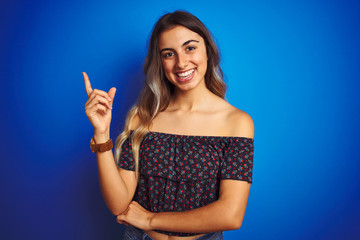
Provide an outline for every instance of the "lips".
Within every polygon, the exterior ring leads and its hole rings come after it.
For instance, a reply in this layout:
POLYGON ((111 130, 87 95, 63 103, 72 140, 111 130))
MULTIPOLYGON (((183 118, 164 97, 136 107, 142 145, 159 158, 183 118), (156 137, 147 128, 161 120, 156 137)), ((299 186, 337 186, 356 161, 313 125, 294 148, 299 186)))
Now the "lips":
POLYGON ((193 77, 195 72, 195 68, 193 69, 191 69, 184 72, 176 73, 176 76, 179 81, 184 82, 191 80, 193 77))

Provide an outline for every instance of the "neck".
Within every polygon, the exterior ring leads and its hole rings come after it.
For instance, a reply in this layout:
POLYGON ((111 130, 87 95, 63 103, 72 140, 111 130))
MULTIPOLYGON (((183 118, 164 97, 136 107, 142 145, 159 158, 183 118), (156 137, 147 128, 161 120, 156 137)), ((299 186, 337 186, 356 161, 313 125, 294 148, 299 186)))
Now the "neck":
POLYGON ((170 101, 169 107, 174 110, 191 111, 195 111, 200 109, 206 105, 209 101, 208 101, 212 94, 210 90, 206 88, 205 83, 202 87, 198 86, 197 88, 187 91, 182 91, 178 89, 175 89, 170 101))

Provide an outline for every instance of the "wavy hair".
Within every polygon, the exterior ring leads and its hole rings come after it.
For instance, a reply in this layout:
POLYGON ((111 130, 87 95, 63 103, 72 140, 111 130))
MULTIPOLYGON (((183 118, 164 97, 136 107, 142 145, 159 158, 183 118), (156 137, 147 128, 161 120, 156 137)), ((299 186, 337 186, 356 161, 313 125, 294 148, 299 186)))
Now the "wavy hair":
POLYGON ((205 82, 208 89, 216 95, 224 99, 227 87, 223 79, 223 73, 219 65, 220 60, 219 51, 209 31, 201 21, 193 15, 185 11, 177 11, 163 15, 158 21, 153 28, 148 47, 148 52, 144 62, 145 85, 138 99, 138 101, 130 110, 127 115, 123 132, 116 138, 115 151, 115 159, 118 164, 122 145, 129 136, 131 132, 131 128, 130 124, 137 115, 140 122, 132 132, 131 141, 133 155, 135 162, 135 172, 138 179, 139 165, 139 151, 141 142, 145 135, 149 132, 149 128, 153 120, 158 113, 165 110, 169 104, 171 95, 174 89, 174 85, 167 80, 163 70, 159 46, 159 40, 161 33, 174 27, 181 25, 198 34, 204 39, 208 59, 207 70, 205 74, 205 82))

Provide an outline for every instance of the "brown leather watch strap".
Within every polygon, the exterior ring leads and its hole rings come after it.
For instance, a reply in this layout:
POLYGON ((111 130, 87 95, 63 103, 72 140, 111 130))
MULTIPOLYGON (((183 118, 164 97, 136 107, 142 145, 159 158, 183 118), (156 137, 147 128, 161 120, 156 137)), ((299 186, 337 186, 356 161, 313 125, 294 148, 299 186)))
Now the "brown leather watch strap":
POLYGON ((113 143, 112 139, 110 139, 106 142, 101 144, 96 144, 93 138, 92 138, 90 142, 90 147, 92 152, 94 153, 101 152, 105 152, 111 150, 113 147, 113 143))

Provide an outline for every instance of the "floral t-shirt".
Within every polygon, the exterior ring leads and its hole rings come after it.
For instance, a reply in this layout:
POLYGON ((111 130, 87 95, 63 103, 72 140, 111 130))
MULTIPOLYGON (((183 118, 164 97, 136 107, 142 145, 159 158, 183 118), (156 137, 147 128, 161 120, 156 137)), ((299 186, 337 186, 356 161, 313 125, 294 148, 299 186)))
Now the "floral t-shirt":
MULTIPOLYGON (((254 140, 250 138, 240 137, 205 136, 183 135, 155 132, 148 132, 145 136, 141 143, 139 159, 139 180, 133 200, 137 202, 146 209, 152 212, 174 212, 190 210, 207 205, 217 200, 219 196, 219 188, 220 180, 229 179, 244 181, 252 183, 252 172, 253 166, 254 140)), ((122 151, 118 164, 119 168, 135 171, 135 164, 130 140, 133 130, 122 146, 122 151)), ((185 233, 171 232, 156 230, 158 232, 175 236, 191 236, 197 234, 191 233, 185 233)))

